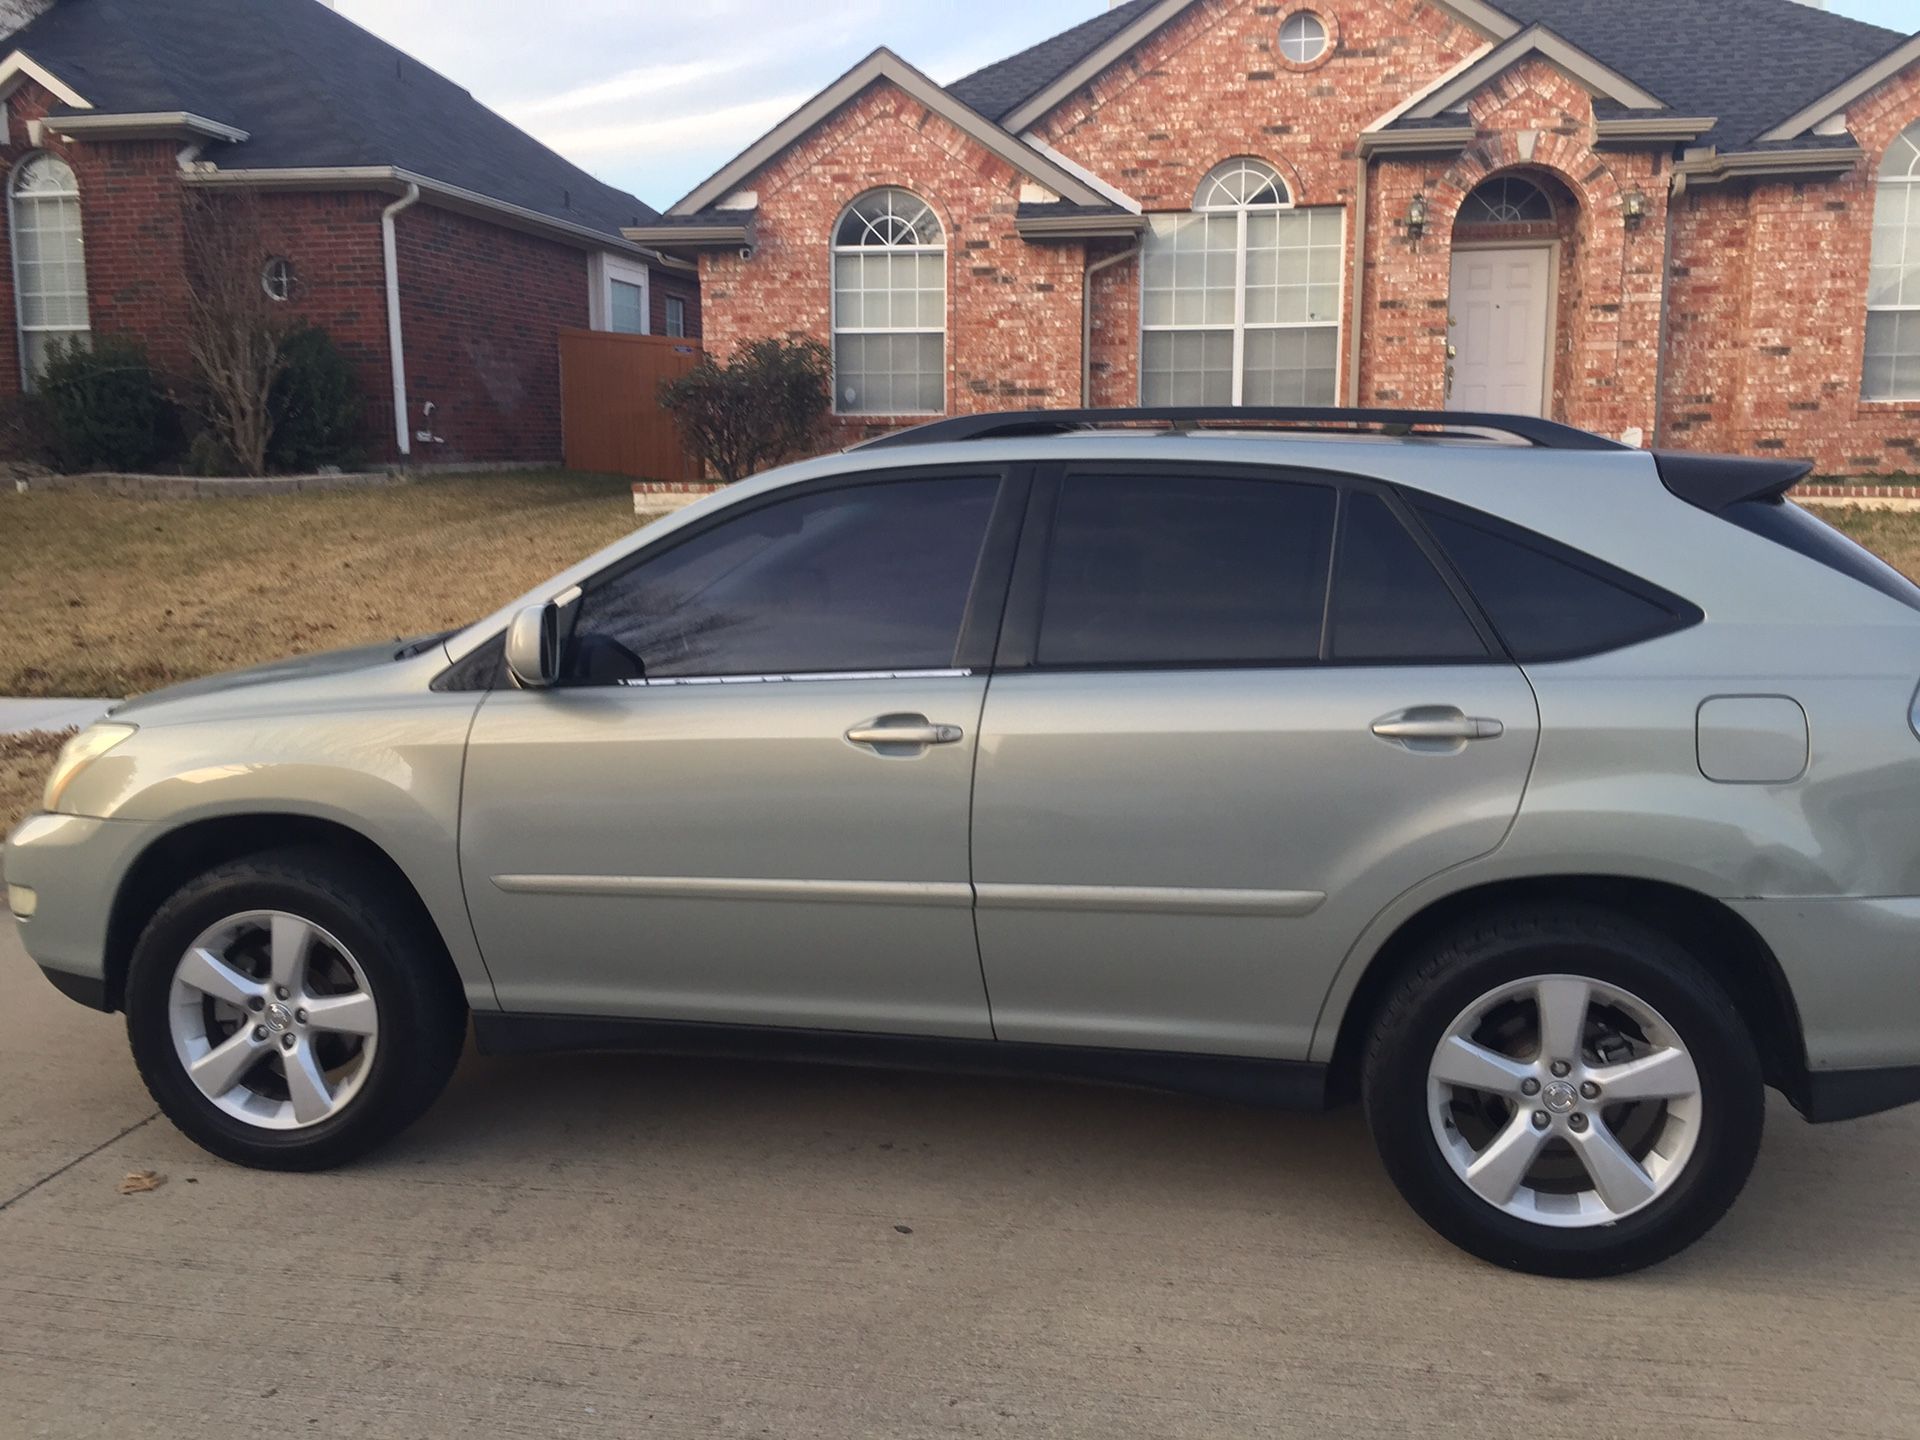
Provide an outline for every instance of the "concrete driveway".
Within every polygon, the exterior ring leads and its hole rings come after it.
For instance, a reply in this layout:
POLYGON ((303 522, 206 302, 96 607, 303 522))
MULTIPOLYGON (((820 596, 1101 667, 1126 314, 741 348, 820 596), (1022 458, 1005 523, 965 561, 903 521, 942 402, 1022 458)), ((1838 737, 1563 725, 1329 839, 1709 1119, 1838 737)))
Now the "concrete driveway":
POLYGON ((269 1176, 212 1161, 157 1118, 129 1063, 119 1022, 64 1002, 0 926, 0 1435, 637 1436, 1581 1436, 1920 1436, 1920 1110, 1814 1130, 1777 1104, 1757 1177, 1729 1222, 1678 1262, 1626 1281, 1571 1285, 1505 1274, 1455 1253, 1412 1218, 1381 1176, 1356 1113, 1301 1117, 1087 1087, 621 1058, 469 1060, 428 1120, 378 1157, 331 1176, 269 1176), (156 1192, 121 1197, 116 1182, 142 1168, 168 1177, 156 1192))

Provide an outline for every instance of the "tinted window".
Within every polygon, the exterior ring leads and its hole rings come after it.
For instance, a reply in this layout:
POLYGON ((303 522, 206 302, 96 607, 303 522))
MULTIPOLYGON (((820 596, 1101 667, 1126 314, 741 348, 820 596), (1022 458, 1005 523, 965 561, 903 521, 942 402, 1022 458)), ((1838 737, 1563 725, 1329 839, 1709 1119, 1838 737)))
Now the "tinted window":
POLYGON ((1431 561, 1382 499, 1370 493, 1350 493, 1344 508, 1332 601, 1331 656, 1340 661, 1439 660, 1482 660, 1487 651, 1475 627, 1431 561))
POLYGON ((1698 617, 1686 604, 1578 552, 1490 520, 1468 520, 1450 510, 1420 504, 1417 508, 1514 658, 1525 662, 1565 658, 1619 648, 1672 630, 1698 617))
MULTIPOLYGON (((809 494, 761 507, 653 556, 585 595, 575 633, 581 652, 602 651, 610 641, 638 658, 648 678, 934 668, 952 666, 975 569, 999 482, 992 476, 872 484, 809 494)), ((590 672, 609 675, 604 653, 597 653, 590 672)))
POLYGON ((1920 609, 1920 587, 1842 533, 1799 506, 1781 498, 1737 503, 1720 512, 1733 523, 1846 575, 1916 609, 1920 609))
POLYGON ((1260 479, 1074 476, 1064 480, 1055 515, 1037 653, 1042 665, 1257 663, 1313 660, 1319 653, 1335 496, 1327 486, 1260 479))

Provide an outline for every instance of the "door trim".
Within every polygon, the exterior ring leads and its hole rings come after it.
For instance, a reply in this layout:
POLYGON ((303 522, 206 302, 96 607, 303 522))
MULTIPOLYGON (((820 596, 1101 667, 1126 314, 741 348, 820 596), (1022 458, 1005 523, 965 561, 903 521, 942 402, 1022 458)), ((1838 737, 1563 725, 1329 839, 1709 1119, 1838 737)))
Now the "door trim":
MULTIPOLYGON (((1558 238, 1491 240, 1463 242, 1450 246, 1448 316, 1451 323, 1454 317, 1451 255, 1456 253, 1545 249, 1549 252, 1542 387, 1542 418, 1550 418, 1554 410, 1554 378, 1557 335, 1562 243, 1558 238)), ((1452 405, 1450 386, 1445 398, 1448 409, 1452 405)))
POLYGON ((1217 888, 997 883, 976 884, 980 908, 996 910, 1062 910, 1124 913, 1296 917, 1312 914, 1326 899, 1324 892, 1217 888))
POLYGON ((490 877, 495 888, 505 893, 744 901, 764 901, 923 906, 965 908, 973 903, 973 888, 966 882, 864 881, 712 877, 591 875, 502 874, 490 877))

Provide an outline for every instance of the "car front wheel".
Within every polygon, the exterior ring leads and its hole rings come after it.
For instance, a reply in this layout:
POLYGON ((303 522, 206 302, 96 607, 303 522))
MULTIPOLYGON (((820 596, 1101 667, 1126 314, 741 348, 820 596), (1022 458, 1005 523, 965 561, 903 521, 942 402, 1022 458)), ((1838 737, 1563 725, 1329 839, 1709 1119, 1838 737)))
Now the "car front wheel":
POLYGON ((1440 1233, 1477 1256, 1513 1268, 1564 1277, 1619 1273, 1661 1261, 1699 1238, 1731 1207, 1752 1168, 1763 1127, 1764 1095, 1760 1063, 1741 1016, 1709 973, 1667 936, 1607 912, 1568 909, 1512 914, 1457 932, 1435 946, 1384 1007, 1366 1060, 1364 1093, 1368 1118, 1387 1169, 1410 1204, 1440 1233))
POLYGON ((262 1168, 310 1170, 342 1163, 383 1142, 419 1116, 448 1080, 464 1039, 465 1007, 445 956, 413 907, 377 873, 318 851, 290 851, 227 863, 185 886, 161 907, 136 946, 125 991, 129 1037, 140 1073, 163 1111, 186 1135, 222 1158, 262 1168))

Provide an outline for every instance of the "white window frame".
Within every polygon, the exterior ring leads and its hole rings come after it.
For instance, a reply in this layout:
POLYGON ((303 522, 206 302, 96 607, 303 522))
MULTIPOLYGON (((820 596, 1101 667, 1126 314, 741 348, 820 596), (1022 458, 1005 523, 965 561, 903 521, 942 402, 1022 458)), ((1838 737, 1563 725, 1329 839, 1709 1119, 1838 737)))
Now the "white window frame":
MULTIPOLYGON (((1916 121, 1894 139, 1892 146, 1908 145, 1912 149, 1905 175, 1895 175, 1888 172, 1887 165, 1894 158, 1891 150, 1875 179, 1875 203, 1877 208, 1881 187, 1903 186, 1907 197, 1907 213, 1900 258, 1904 265, 1920 266, 1920 254, 1908 254, 1920 246, 1920 121, 1916 121)), ((1882 394, 1868 391, 1864 352, 1860 391, 1863 402, 1881 404, 1910 404, 1920 401, 1920 389, 1882 394)), ((1869 290, 1866 312, 1869 319, 1876 314, 1904 314, 1916 317, 1908 325, 1920 325, 1920 295, 1899 304, 1874 304, 1869 290)), ((1869 285, 1877 255, 1869 254, 1869 285)))
POLYGON ((1146 364, 1144 338, 1147 333, 1233 332, 1232 373, 1232 406, 1244 405, 1246 336, 1249 330, 1332 329, 1335 335, 1335 406, 1344 403, 1345 369, 1343 364, 1347 266, 1348 220, 1346 206, 1298 206, 1284 177, 1268 163, 1244 157, 1227 161, 1211 170, 1197 189, 1193 209, 1179 214, 1218 215, 1230 213, 1227 206, 1203 206, 1198 202, 1213 186, 1217 178, 1244 164, 1271 172, 1279 193, 1286 197, 1281 204, 1232 207, 1237 212, 1234 315, 1231 323, 1153 324, 1146 323, 1146 263, 1139 264, 1141 332, 1142 336, 1136 402, 1145 407, 1146 364), (1249 214, 1338 209, 1341 219, 1338 246, 1340 255, 1338 296, 1332 321, 1248 322, 1246 318, 1249 214))
POLYGON ((1294 65, 1311 65, 1325 57, 1332 43, 1331 27, 1323 16, 1311 9, 1299 9, 1284 17, 1276 34, 1276 44, 1283 59, 1294 65), (1287 32, 1289 25, 1309 20, 1319 27, 1319 48, 1310 56, 1296 57, 1288 53, 1286 48, 1289 43, 1287 32))
POLYGON ((603 252, 596 252, 589 267, 590 329, 611 332, 613 311, 612 286, 615 281, 637 286, 642 290, 642 335, 651 333, 651 296, 650 269, 646 264, 603 252))
MULTIPOLYGON (((20 248, 18 241, 21 198, 16 189, 20 177, 28 166, 43 158, 52 159, 63 167, 72 181, 72 190, 53 193, 50 198, 72 198, 78 212, 80 195, 77 177, 64 159, 47 150, 33 150, 20 158, 7 174, 7 225, 16 311, 16 340, 22 391, 31 393, 35 385, 27 342, 28 333, 57 337, 91 336, 90 296, 85 259, 84 215, 81 219, 80 239, 81 255, 81 303, 86 322, 77 326, 27 325, 24 316, 24 297, 20 281, 20 248)), ((29 197, 27 204, 37 204, 39 200, 29 197)))
POLYGON ((948 269, 948 230, 929 201, 907 187, 890 185, 864 191, 848 203, 835 217, 829 237, 830 346, 832 358, 832 414, 849 418, 900 415, 945 415, 948 409, 948 350, 950 331, 951 284, 948 269), (843 335, 925 335, 937 333, 925 327, 841 327, 839 316, 838 260, 842 257, 874 254, 935 254, 941 257, 942 322, 938 332, 941 339, 940 404, 934 409, 892 409, 884 412, 843 410, 838 373, 838 336, 843 335), (862 201, 890 190, 907 195, 925 207, 941 238, 937 245, 841 246, 837 238, 849 212, 862 201))

